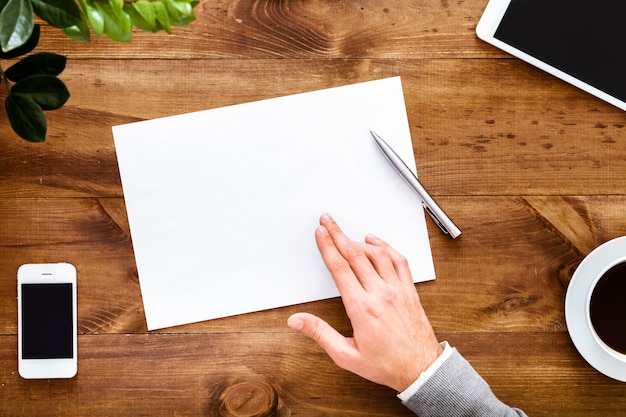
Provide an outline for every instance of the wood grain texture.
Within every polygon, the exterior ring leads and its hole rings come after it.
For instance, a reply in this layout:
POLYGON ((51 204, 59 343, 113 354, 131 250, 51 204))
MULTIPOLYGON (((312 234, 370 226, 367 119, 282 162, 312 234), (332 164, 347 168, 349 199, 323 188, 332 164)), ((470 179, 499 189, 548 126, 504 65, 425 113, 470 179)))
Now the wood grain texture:
MULTIPOLYGON (((613 195, 621 193, 626 172, 624 139, 626 118, 622 112, 517 61, 462 60, 462 67, 456 60, 250 60, 243 67, 237 60, 217 61, 189 60, 159 61, 158 72, 141 60, 74 60, 62 75, 73 95, 65 108, 49 113, 49 142, 32 146, 6 131, 6 151, 1 157, 0 193, 10 196, 122 196, 111 132, 112 125, 229 105, 391 76, 402 76, 418 169, 426 186, 435 195, 613 195), (142 97, 141 106, 127 97, 142 97), (503 72, 495 85, 493 73, 503 72)), ((0 127, 7 131, 6 121, 0 118, 0 127)))
POLYGON ((68 43, 62 34, 48 27, 43 28, 41 45, 76 58, 104 57, 173 59, 186 58, 220 59, 317 58, 357 59, 364 58, 400 58, 457 57, 460 49, 465 57, 503 56, 503 54, 480 43, 474 35, 474 27, 484 7, 484 1, 422 0, 418 2, 393 1, 251 0, 222 1, 218 0, 205 0, 196 8, 198 20, 188 27, 173 29, 175 36, 159 35, 138 32, 134 34, 132 43, 121 47, 105 38, 95 39, 89 44, 75 45, 68 43))
MULTIPOLYGON (((230 332, 223 333, 184 334, 84 335, 79 337, 80 373, 71 381, 54 380, 26 381, 18 376, 13 346, 16 342, 16 336, 0 336, 0 366, 2 370, 3 416, 46 415, 69 416, 137 416, 216 415, 217 399, 227 387, 239 381, 260 381, 273 387, 290 415, 315 416, 407 416, 414 415, 394 399, 395 393, 386 388, 372 384, 336 367, 315 344, 295 334, 283 334, 230 332)), ((439 336, 455 344, 481 373, 492 388, 504 401, 522 408, 530 415, 568 416, 601 415, 622 415, 624 387, 590 369, 573 348, 566 332, 546 332, 445 332, 439 336)))
POLYGON ((222 392, 240 381, 262 382, 276 390, 284 416, 411 416, 390 391, 338 369, 316 345, 286 328, 286 319, 296 311, 312 311, 346 334, 352 331, 339 298, 148 332, 110 126, 393 76, 402 78, 415 155, 421 181, 464 232, 460 239, 451 242, 428 222, 437 280, 416 286, 438 336, 456 346, 482 374, 500 398, 532 415, 569 416, 625 415, 624 385, 601 375, 583 361, 568 337, 564 316, 564 294, 575 268, 592 249, 613 238, 626 235, 626 115, 622 112, 479 41, 473 31, 487 0, 345 1, 203 0, 197 8, 198 20, 188 27, 174 29, 174 35, 135 33, 133 43, 121 45, 102 38, 89 43, 70 42, 58 30, 45 26, 39 50, 65 54, 70 58, 62 77, 72 94, 65 108, 48 113, 48 142, 33 145, 15 137, 4 116, 0 117, 0 412, 0 416, 217 416, 222 392), (17 376, 16 270, 21 263, 71 261, 78 268, 79 374, 73 380, 27 381, 17 376))

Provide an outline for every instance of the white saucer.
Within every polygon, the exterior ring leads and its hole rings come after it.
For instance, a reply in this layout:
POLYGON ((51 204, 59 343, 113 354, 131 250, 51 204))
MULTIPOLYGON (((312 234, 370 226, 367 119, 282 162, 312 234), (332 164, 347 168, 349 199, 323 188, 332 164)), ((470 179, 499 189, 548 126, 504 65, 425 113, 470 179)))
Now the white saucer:
POLYGON ((574 273, 567 290, 565 302, 565 316, 568 330, 571 338, 578 351, 589 364, 605 375, 626 383, 626 362, 618 359, 603 349, 595 339, 590 328, 587 323, 587 317, 586 304, 589 292, 597 276, 606 271, 608 267, 626 259, 626 237, 619 237, 603 244, 594 250, 583 260, 574 273))

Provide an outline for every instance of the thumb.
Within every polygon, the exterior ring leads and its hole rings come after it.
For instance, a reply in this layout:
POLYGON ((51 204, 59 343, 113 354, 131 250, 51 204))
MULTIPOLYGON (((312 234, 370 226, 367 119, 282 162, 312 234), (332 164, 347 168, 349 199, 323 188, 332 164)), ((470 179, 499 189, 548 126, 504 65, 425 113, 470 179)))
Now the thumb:
POLYGON ((288 318, 287 323, 289 327, 304 334, 319 344, 333 360, 339 351, 344 350, 347 343, 346 338, 339 333, 331 326, 326 322, 317 316, 307 313, 297 313, 288 318))

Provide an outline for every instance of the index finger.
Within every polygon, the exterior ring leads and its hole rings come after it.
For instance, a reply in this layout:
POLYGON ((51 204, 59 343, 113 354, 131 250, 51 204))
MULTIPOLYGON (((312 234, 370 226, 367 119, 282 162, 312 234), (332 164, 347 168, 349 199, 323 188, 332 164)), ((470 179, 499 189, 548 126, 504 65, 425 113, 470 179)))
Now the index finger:
POLYGON ((316 242, 322 258, 332 277, 343 299, 349 297, 358 298, 362 292, 363 288, 351 267, 344 257, 342 256, 325 226, 319 226, 315 232, 316 242))
POLYGON ((353 242, 348 236, 347 237, 332 217, 328 214, 323 214, 320 219, 321 225, 325 227, 334 243, 337 250, 352 269, 355 276, 366 291, 370 290, 374 290, 380 286, 384 280, 395 273, 385 252, 380 250, 382 248, 364 243, 353 242))

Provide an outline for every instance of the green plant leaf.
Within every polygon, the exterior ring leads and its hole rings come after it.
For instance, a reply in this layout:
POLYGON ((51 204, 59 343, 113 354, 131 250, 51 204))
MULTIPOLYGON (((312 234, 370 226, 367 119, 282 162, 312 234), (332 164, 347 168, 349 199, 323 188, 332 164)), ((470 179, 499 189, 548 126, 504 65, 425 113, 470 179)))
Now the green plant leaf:
POLYGON ((32 4, 35 13, 40 17, 51 25, 58 28, 66 28, 78 24, 82 19, 80 7, 78 5, 74 0, 30 0, 32 4))
POLYGON ((34 26, 34 18, 32 5, 30 0, 8 0, 4 7, 0 12, 0 47, 4 52, 8 52, 17 48, 25 44, 31 36, 34 26))
POLYGON ((64 70, 66 62, 66 58, 65 56, 52 53, 43 52, 31 55, 24 58, 7 69, 5 73, 8 79, 14 82, 17 82, 27 77, 38 74, 47 74, 56 76, 64 70))
MULTIPOLYGON (((79 41, 84 41, 89 42, 91 39, 90 22, 88 14, 89 10, 86 0, 78 0, 79 7, 81 10, 81 18, 80 22, 73 26, 66 28, 62 29, 71 39, 79 41)), ((102 33, 100 30, 100 34, 97 34, 98 37, 102 33)))
POLYGON ((95 6, 90 3, 84 3, 85 10, 88 20, 96 36, 99 37, 104 33, 104 28, 105 22, 103 16, 96 6, 95 6))
POLYGON ((151 1, 144 0, 140 0, 129 4, 125 4, 124 10, 129 14, 133 25, 143 30, 155 32, 158 30, 156 20, 156 15, 151 1))
POLYGON ((180 21, 181 17, 181 11, 177 8, 176 7, 173 0, 161 0, 165 7, 167 11, 170 18, 170 20, 173 24, 176 22, 180 21))
POLYGON ((170 18, 166 7, 161 1, 156 1, 152 3, 155 14, 157 22, 160 24, 161 28, 168 33, 172 33, 171 32, 170 18))
POLYGON ((196 16, 193 9, 197 6, 198 2, 196 1, 175 1, 174 4, 181 12, 181 20, 176 25, 183 26, 187 25, 196 20, 196 16))
POLYGON ((102 17, 104 22, 104 33, 113 40, 120 42, 130 42, 132 33, 132 28, 131 19, 128 13, 123 10, 123 0, 111 0, 107 2, 94 2, 94 5, 102 17))
POLYGON ((69 37, 74 40, 79 41, 89 42, 91 39, 89 26, 86 15, 83 14, 83 17, 78 24, 62 29, 63 32, 69 37))
POLYGON ((129 4, 125 4, 125 10, 129 15, 131 19, 131 24, 141 30, 153 32, 157 32, 158 30, 156 26, 156 20, 154 25, 148 23, 141 14, 139 14, 137 10, 133 7, 133 3, 129 4))
POLYGON ((109 3, 116 14, 120 14, 122 12, 124 4, 124 0, 108 0, 108 4, 109 3))
POLYGON ((19 95, 9 94, 5 101, 5 108, 11 125, 14 131, 21 137, 32 142, 44 142, 47 130, 47 121, 42 109, 33 99, 19 95))
POLYGON ((195 20, 195 16, 193 10, 194 7, 197 2, 168 0, 162 0, 166 7, 171 20, 171 24, 178 26, 183 26, 195 20))
POLYGON ((42 110, 54 110, 60 108, 66 103, 70 96, 68 89, 61 80, 54 76, 46 74, 38 74, 23 79, 14 85, 11 89, 10 95, 17 96, 30 99, 39 105, 42 110))
POLYGON ((30 52, 37 46, 40 36, 40 24, 35 24, 32 31, 31 35, 27 41, 23 45, 12 50, 8 52, 5 52, 0 49, 0 59, 10 59, 18 57, 26 54, 30 52))

